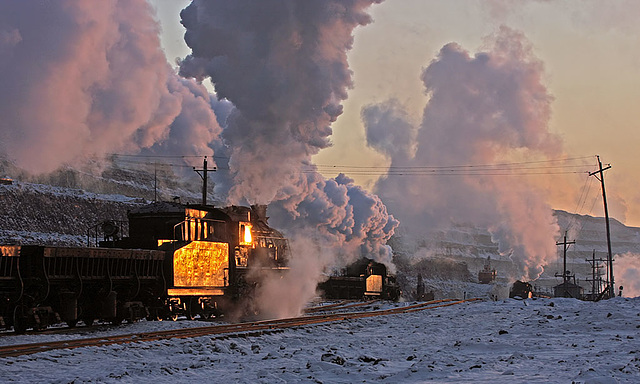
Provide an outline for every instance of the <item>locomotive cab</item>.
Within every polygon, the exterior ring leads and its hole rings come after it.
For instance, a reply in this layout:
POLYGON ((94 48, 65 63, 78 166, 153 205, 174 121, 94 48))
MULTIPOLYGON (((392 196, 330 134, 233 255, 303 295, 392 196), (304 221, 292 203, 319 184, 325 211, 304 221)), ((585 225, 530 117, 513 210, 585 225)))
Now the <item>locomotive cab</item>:
POLYGON ((257 284, 257 275, 249 272, 261 269, 285 269, 288 241, 278 232, 269 227, 266 222, 266 207, 262 209, 234 206, 223 208, 199 205, 184 205, 173 203, 156 203, 129 214, 130 230, 130 243, 156 247, 166 252, 164 274, 167 284, 165 305, 152 310, 152 316, 176 318, 181 314, 193 319, 197 314, 206 319, 223 311, 237 299, 247 295, 257 284))

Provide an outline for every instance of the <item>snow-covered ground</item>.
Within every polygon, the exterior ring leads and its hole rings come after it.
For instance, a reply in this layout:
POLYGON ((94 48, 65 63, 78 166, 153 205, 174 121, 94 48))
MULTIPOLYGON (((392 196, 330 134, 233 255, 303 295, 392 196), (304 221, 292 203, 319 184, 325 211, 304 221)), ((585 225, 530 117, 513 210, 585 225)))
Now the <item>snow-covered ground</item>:
MULTIPOLYGON (((95 383, 119 381, 137 383, 213 382, 246 383, 319 383, 387 382, 393 383, 442 382, 507 383, 640 383, 640 299, 617 298, 596 303, 557 298, 552 299, 488 301, 472 303, 418 312, 289 329, 259 336, 216 338, 211 337, 53 351, 5 359, 0 362, 0 380, 7 382, 95 383)), ((201 322, 184 322, 174 323, 143 322, 107 331, 129 333, 178 326, 201 326, 201 322)), ((2 344, 32 342, 35 336, 1 336, 2 344)))

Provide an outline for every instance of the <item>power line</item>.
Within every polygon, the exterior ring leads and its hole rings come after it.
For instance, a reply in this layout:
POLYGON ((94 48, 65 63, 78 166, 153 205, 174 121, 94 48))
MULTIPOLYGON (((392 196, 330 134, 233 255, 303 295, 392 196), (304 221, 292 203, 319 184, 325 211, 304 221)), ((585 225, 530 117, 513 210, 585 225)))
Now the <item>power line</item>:
MULTIPOLYGON (((579 174, 585 174, 589 172, 585 171, 569 171, 547 172, 522 172, 518 173, 510 172, 490 172, 490 170, 482 170, 484 171, 470 172, 459 172, 452 171, 448 172, 444 171, 424 171, 420 172, 400 171, 350 171, 344 171, 340 172, 353 176, 516 176, 539 175, 556 175, 579 174)), ((311 170, 304 171, 301 173, 317 173, 317 171, 311 170)))
MULTIPOLYGON (((581 170, 585 168, 585 164, 572 164, 568 162, 592 158, 592 156, 577 157, 505 163, 423 166, 419 165, 401 166, 390 166, 386 167, 336 164, 314 164, 302 165, 300 173, 337 172, 355 176, 492 176, 516 176, 539 175, 560 175, 589 173, 581 170)), ((190 155, 146 155, 140 154, 132 155, 112 154, 118 163, 125 163, 147 165, 156 165, 161 164, 174 167, 191 168, 191 165, 161 162, 137 161, 137 159, 177 159, 200 158, 204 156, 190 155)), ((215 159, 227 160, 231 157, 221 156, 209 156, 215 159)), ((231 170, 227 167, 218 167, 219 170, 231 170)))
POLYGON ((230 159, 230 157, 221 156, 201 155, 151 155, 137 154, 133 155, 129 154, 125 154, 109 153, 108 156, 122 157, 141 158, 174 158, 178 159, 187 158, 203 158, 204 156, 221 159, 230 159))
MULTIPOLYGON (((582 157, 567 158, 544 160, 506 163, 484 164, 447 165, 445 166, 390 166, 385 168, 392 169, 396 168, 409 169, 447 169, 470 168, 495 168, 500 167, 519 168, 514 166, 533 164, 539 164, 563 162, 588 159, 594 156, 584 156, 582 157)), ((315 167, 338 168, 368 169, 375 168, 382 168, 377 166, 340 165, 334 164, 316 164, 315 167)), ((552 167, 576 167, 580 166, 584 168, 585 164, 572 164, 568 165, 549 166, 552 167)), ((530 167, 533 168, 542 168, 540 167, 530 167)))

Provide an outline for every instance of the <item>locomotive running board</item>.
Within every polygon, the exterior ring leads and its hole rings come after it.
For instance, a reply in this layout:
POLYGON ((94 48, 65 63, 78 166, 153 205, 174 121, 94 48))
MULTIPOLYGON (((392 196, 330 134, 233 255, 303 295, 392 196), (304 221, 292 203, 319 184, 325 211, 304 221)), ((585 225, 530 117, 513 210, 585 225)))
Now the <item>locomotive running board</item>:
POLYGON ((167 292, 168 296, 220 296, 224 295, 224 290, 219 288, 182 288, 176 287, 178 288, 170 288, 167 292))

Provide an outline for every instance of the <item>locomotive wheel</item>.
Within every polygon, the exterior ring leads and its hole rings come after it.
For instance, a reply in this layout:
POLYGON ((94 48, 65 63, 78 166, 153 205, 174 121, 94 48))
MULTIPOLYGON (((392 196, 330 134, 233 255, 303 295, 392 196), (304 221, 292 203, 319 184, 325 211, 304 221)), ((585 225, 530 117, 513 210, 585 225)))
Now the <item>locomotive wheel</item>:
POLYGON ((188 320, 195 320, 196 316, 198 313, 198 308, 194 306, 193 301, 193 299, 191 299, 187 304, 186 316, 188 320))
POLYGON ((66 324, 71 328, 77 327, 76 326, 78 322, 78 320, 76 319, 72 320, 68 320, 67 319, 66 324))
POLYGON ((26 333, 27 327, 27 319, 26 315, 27 309, 25 305, 18 305, 14 308, 13 319, 13 323, 14 331, 18 334, 22 334, 26 333))
POLYGON ((149 315, 146 318, 147 321, 162 321, 164 320, 163 316, 160 315, 158 310, 156 309, 152 309, 149 311, 149 315))
POLYGON ((178 314, 174 312, 173 312, 169 314, 169 319, 172 321, 177 321, 178 319, 178 314))

